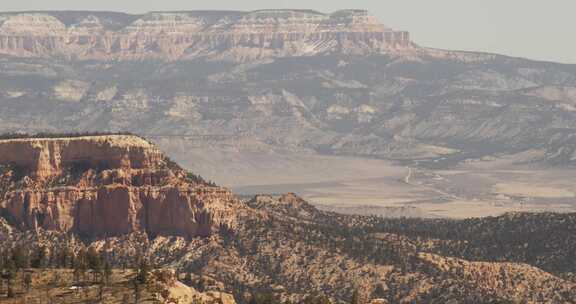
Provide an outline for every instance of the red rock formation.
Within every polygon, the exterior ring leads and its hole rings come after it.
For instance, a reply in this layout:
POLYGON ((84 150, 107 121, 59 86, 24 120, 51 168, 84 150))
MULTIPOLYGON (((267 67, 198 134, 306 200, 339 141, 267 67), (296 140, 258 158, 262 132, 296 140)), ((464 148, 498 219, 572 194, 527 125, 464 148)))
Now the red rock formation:
POLYGON ((160 151, 151 144, 140 138, 129 136, 100 136, 98 137, 85 137, 54 139, 24 139, 0 140, 0 163, 9 163, 23 167, 30 172, 31 178, 44 179, 60 175, 65 166, 84 162, 89 167, 103 166, 109 169, 133 169, 156 168, 164 166, 165 158, 160 151))
POLYGON ((137 137, 129 136, 96 136, 87 137, 48 139, 17 139, 0 141, 0 164, 8 164, 0 178, 0 211, 7 215, 10 221, 21 229, 43 229, 76 233, 92 236, 120 235, 136 231, 145 231, 153 235, 176 235, 190 237, 209 235, 222 225, 235 226, 234 210, 236 201, 228 189, 210 186, 196 179, 187 177, 187 173, 171 164, 153 145, 137 137), (24 172, 17 176, 15 167, 24 172))
POLYGON ((202 58, 240 61, 289 56, 308 56, 329 52, 352 54, 384 53, 413 47, 408 33, 388 29, 365 11, 355 10, 346 10, 327 15, 312 11, 282 10, 264 10, 252 12, 186 12, 150 13, 140 16, 133 16, 128 23, 117 15, 109 16, 102 13, 86 13, 69 16, 64 13, 44 13, 0 14, 0 53, 22 57, 58 57, 83 60, 140 60, 149 59, 172 60, 202 58))

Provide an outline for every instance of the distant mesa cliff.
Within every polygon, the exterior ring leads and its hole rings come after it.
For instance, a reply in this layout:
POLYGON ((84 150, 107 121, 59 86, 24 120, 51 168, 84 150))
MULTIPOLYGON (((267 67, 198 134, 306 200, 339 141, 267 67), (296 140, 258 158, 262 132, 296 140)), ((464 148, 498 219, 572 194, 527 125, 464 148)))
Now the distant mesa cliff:
POLYGON ((245 61, 267 58, 305 56, 329 53, 358 54, 386 53, 413 47, 409 33, 387 28, 365 10, 342 10, 329 15, 307 10, 263 10, 250 12, 218 11, 174 12, 153 12, 142 15, 98 12, 42 12, 0 13, 0 54, 24 57, 60 58, 74 60, 181 60, 202 58, 214 60, 245 61))
POLYGON ((109 135, 66 138, 36 138, 0 140, 0 212, 20 229, 43 229, 64 232, 73 232, 88 236, 111 236, 143 231, 153 235, 177 235, 186 237, 207 236, 223 226, 231 228, 235 221, 232 211, 235 200, 228 190, 207 184, 200 178, 184 171, 168 159, 150 143, 136 136, 109 135))

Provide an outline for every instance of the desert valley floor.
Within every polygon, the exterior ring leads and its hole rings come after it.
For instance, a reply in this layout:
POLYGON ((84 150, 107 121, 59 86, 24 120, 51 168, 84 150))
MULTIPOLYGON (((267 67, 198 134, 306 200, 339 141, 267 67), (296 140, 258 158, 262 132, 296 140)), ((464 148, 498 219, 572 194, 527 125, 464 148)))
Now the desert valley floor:
POLYGON ((417 161, 403 162, 355 157, 322 155, 311 152, 272 149, 235 144, 226 145, 205 143, 199 148, 188 144, 158 141, 159 145, 169 151, 171 156, 191 170, 211 178, 218 183, 232 188, 237 194, 250 195, 262 193, 278 193, 295 192, 325 210, 358 214, 375 214, 392 217, 402 216, 435 218, 440 217, 459 218, 493 216, 515 211, 534 212, 543 211, 576 212, 576 176, 571 168, 545 166, 534 162, 540 155, 538 151, 465 160, 458 163, 434 165, 442 160, 417 165, 417 161))

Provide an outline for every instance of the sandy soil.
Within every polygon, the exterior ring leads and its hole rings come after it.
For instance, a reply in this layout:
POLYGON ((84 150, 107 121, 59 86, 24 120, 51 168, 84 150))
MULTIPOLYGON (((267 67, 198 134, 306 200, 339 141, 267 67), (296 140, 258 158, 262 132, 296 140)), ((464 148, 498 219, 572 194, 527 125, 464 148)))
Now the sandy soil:
POLYGON ((575 193, 565 188, 548 186, 540 186, 528 183, 518 183, 512 182, 510 183, 502 183, 496 184, 493 188, 495 193, 507 195, 512 196, 533 197, 538 198, 575 198, 575 193))

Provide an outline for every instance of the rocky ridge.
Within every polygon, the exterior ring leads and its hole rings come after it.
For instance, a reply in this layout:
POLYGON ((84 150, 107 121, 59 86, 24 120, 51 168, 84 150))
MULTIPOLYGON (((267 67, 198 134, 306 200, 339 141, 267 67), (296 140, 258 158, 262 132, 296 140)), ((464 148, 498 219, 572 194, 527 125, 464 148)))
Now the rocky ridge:
MULTIPOLYGON (((571 257, 547 265, 543 261, 556 258, 546 255, 535 259, 525 256, 517 260, 513 257, 526 247, 538 246, 541 242, 537 239, 559 220, 568 234, 573 233, 574 215, 523 214, 537 220, 541 226, 522 227, 518 217, 512 215, 484 220, 476 225, 462 221, 450 223, 434 220, 390 220, 371 217, 337 215, 319 211, 292 193, 278 197, 260 196, 245 202, 248 207, 239 218, 239 225, 234 229, 190 240, 181 237, 165 236, 151 237, 141 233, 85 241, 56 232, 36 231, 19 232, 15 229, 2 235, 0 248, 29 248, 33 253, 38 246, 46 248, 49 256, 57 255, 64 250, 75 252, 86 251, 89 247, 107 257, 113 265, 124 265, 138 257, 144 257, 157 267, 172 269, 179 273, 178 278, 208 295, 232 294, 238 303, 249 303, 255 294, 269 295, 277 302, 310 303, 310 298, 325 294, 333 303, 350 303, 354 294, 361 303, 420 303, 569 303, 576 299, 576 283, 569 273, 575 266, 571 257), (486 246, 499 246, 499 251, 478 256, 471 260, 464 258, 470 249, 468 243, 476 243, 475 236, 436 238, 418 230, 421 226, 434 229, 433 233, 452 232, 451 225, 463 225, 473 230, 494 232, 503 221, 519 229, 509 237, 526 246, 505 248, 499 242, 510 242, 493 238, 480 242, 486 246), (444 253, 451 248, 451 255, 444 253), (544 265, 545 270, 535 265, 544 265)), ((565 244, 556 250, 559 256, 572 253, 571 247, 574 243, 574 236, 565 238, 565 244)), ((541 244, 547 248, 552 244, 541 244)))
POLYGON ((130 15, 115 13, 89 12, 42 12, 0 13, 0 54, 22 57, 64 58, 78 60, 145 60, 154 59, 167 61, 204 58, 244 62, 269 58, 318 55, 322 53, 371 54, 384 53, 400 49, 412 49, 413 45, 407 32, 395 31, 386 27, 364 10, 343 10, 328 15, 313 11, 301 10, 262 10, 250 12, 215 11, 211 12, 153 12, 142 15, 130 15))
MULTIPOLYGON (((258 294, 280 302, 308 303, 319 296, 337 303, 349 303, 354 295, 363 304, 377 298, 376 303, 447 303, 451 301, 470 303, 556 303, 575 301, 574 254, 576 221, 573 214, 512 214, 497 218, 462 221, 399 219, 343 215, 320 211, 295 194, 276 196, 262 195, 240 202, 227 190, 210 184, 178 167, 145 140, 131 135, 98 135, 45 138, 13 138, 0 141, 0 147, 5 153, 1 172, 2 200, 0 204, 0 253, 6 266, 11 257, 25 267, 28 255, 35 265, 68 268, 78 259, 100 256, 113 267, 138 267, 144 260, 167 273, 165 284, 159 287, 164 298, 187 298, 218 299, 229 302, 249 303, 258 294), (26 157, 18 158, 15 148, 21 149, 26 157), (179 283, 177 279, 185 280, 192 289, 179 283)), ((129 282, 125 272, 120 281, 129 282)))
POLYGON ((0 203, 0 211, 20 229, 43 229, 64 232, 71 232, 88 236, 120 235, 140 231, 144 231, 152 235, 166 234, 183 236, 188 238, 209 235, 220 227, 234 225, 234 214, 232 210, 235 200, 229 190, 209 185, 200 178, 184 171, 168 159, 150 143, 138 137, 126 135, 107 135, 66 138, 41 138, 0 140, 0 161, 3 165, 0 180, 2 199, 0 203))
MULTIPOLYGON (((230 184, 228 169, 218 165, 235 159, 216 160, 217 153, 202 153, 207 160, 204 168, 183 152, 204 144, 204 140, 188 140, 179 136, 225 135, 209 142, 218 146, 218 153, 230 145, 245 153, 246 142, 264 150, 281 150, 410 161, 441 167, 451 166, 465 159, 530 152, 534 155, 530 162, 565 166, 576 164, 575 105, 576 70, 573 65, 534 61, 493 54, 440 50, 415 46, 406 34, 386 28, 364 11, 350 10, 327 14, 304 10, 266 10, 251 12, 154 12, 142 15, 96 12, 40 12, 0 13, 0 77, 3 81, 0 86, 0 129, 17 132, 128 131, 146 136, 157 134, 163 149, 193 170, 230 184), (394 36, 407 36, 405 41, 394 36)), ((246 165, 240 161, 233 167, 246 165)))
MULTIPOLYGON (((574 88, 576 84, 575 66, 539 62, 497 55, 420 49, 411 55, 385 54, 367 55, 323 54, 239 63, 210 60, 167 62, 135 62, 130 60, 85 62, 40 58, 0 57, 0 78, 5 80, 0 86, 0 128, 8 132, 131 131, 156 140, 168 154, 195 171, 226 183, 229 169, 219 165, 235 161, 232 157, 223 161, 216 159, 217 152, 191 156, 187 152, 208 142, 219 149, 233 146, 243 152, 246 146, 266 149, 400 160, 422 160, 434 166, 446 167, 465 159, 530 151, 535 152, 532 161, 558 165, 576 164, 574 88), (207 159, 205 168, 195 161, 199 156, 207 159)), ((239 161, 232 168, 246 165, 239 161)))

